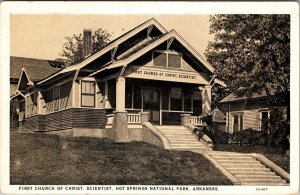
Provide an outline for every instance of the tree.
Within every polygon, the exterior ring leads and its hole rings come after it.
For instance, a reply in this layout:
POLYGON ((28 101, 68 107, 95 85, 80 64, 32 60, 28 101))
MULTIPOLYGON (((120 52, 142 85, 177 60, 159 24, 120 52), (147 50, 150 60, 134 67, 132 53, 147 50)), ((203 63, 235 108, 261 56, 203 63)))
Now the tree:
MULTIPOLYGON (((61 53, 59 53, 60 56, 66 58, 69 64, 71 65, 77 62, 82 61, 85 57, 83 54, 83 36, 81 33, 78 35, 74 34, 73 36, 69 37, 65 37, 65 43, 63 44, 63 48, 61 53)), ((107 31, 102 29, 103 28, 100 28, 94 32, 92 36, 92 54, 95 53, 105 47, 110 40, 111 35, 107 31)))
POLYGON ((210 42, 205 53, 207 59, 216 69, 216 73, 218 77, 224 80, 228 87, 226 90, 216 87, 213 92, 218 92, 213 94, 214 101, 218 102, 231 92, 235 91, 238 95, 250 97, 254 93, 259 93, 265 90, 269 98, 274 98, 268 102, 273 102, 276 96, 276 103, 280 104, 287 101, 289 102, 290 80, 290 19, 289 15, 214 15, 210 17, 210 33, 215 34, 214 41, 210 42))

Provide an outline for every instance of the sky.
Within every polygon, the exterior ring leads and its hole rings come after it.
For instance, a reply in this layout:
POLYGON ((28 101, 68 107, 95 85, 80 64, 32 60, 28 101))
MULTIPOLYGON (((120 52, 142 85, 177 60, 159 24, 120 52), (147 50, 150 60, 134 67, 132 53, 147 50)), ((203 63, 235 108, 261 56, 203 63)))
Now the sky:
POLYGON ((152 18, 154 18, 169 31, 174 29, 202 55, 203 55, 209 41, 213 40, 213 36, 209 34, 209 15, 60 15, 56 14, 40 15, 12 15, 10 17, 10 55, 13 56, 26 57, 52 60, 60 57, 58 52, 61 52, 64 41, 64 37, 69 37, 75 34, 83 33, 82 32, 84 28, 95 30, 102 28, 108 31, 112 36, 110 39, 112 40, 142 23, 152 18))

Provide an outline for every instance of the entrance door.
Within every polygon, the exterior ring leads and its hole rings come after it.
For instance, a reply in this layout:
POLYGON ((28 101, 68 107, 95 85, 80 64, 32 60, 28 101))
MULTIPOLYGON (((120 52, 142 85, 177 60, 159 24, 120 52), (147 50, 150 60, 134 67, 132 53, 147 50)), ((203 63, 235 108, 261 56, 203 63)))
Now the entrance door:
POLYGON ((160 90, 155 88, 145 88, 147 89, 143 89, 143 111, 145 112, 149 112, 149 122, 151 122, 155 124, 159 124, 160 120, 160 90))

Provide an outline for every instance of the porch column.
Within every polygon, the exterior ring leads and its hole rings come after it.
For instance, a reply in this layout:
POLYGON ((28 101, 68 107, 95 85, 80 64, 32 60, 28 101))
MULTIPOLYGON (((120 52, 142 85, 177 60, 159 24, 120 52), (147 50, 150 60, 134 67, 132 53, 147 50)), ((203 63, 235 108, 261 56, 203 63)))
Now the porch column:
POLYGON ((37 113, 40 114, 46 114, 46 110, 45 107, 46 109, 46 104, 42 94, 39 90, 38 92, 37 99, 37 105, 38 109, 37 113))
POLYGON ((120 142, 128 142, 129 140, 129 133, 127 125, 127 113, 125 110, 125 78, 120 76, 120 77, 117 78, 116 83, 116 111, 114 112, 114 116, 113 121, 112 128, 116 133, 115 141, 120 142))
POLYGON ((201 88, 202 104, 202 114, 208 114, 211 110, 211 86, 207 85, 202 87, 201 88))
POLYGON ((117 78, 116 83, 116 111, 119 112, 124 112, 125 110, 125 78, 120 76, 121 77, 117 78))

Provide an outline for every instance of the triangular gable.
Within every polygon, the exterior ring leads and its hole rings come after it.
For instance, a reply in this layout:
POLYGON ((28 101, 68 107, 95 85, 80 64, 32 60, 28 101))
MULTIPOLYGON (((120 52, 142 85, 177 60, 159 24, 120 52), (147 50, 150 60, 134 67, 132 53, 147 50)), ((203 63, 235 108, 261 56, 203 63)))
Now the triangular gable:
POLYGON ((24 67, 23 66, 20 76, 17 87, 17 91, 24 92, 26 89, 26 87, 28 84, 33 86, 34 85, 33 83, 28 76, 28 75, 24 67))
MULTIPOLYGON (((187 49, 203 66, 206 70, 208 70, 212 75, 214 71, 214 69, 198 52, 180 36, 175 30, 172 30, 168 33, 167 33, 156 40, 150 44, 129 56, 125 59, 117 61, 113 63, 115 68, 116 67, 125 66, 138 58, 144 54, 152 50, 159 45, 168 40, 172 38, 173 39, 174 38, 175 39, 187 49)), ((101 70, 97 70, 99 71, 94 72, 91 76, 96 74, 100 71, 103 71, 101 70)))
POLYGON ((108 52, 127 40, 131 37, 148 27, 152 25, 153 25, 163 33, 166 33, 167 31, 158 21, 153 18, 149 20, 129 31, 116 39, 112 41, 105 47, 96 53, 87 58, 78 64, 67 67, 47 78, 43 80, 38 83, 39 84, 46 82, 46 81, 55 77, 60 74, 76 70, 78 70, 84 67, 92 62, 104 54, 108 52))

